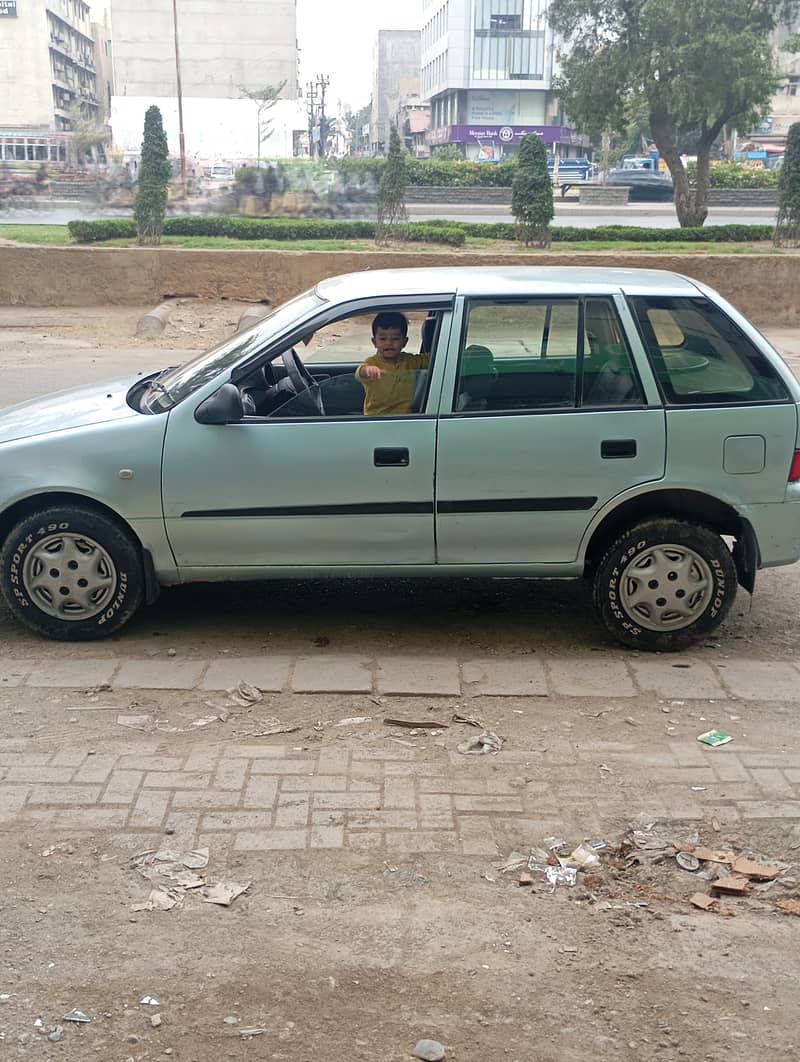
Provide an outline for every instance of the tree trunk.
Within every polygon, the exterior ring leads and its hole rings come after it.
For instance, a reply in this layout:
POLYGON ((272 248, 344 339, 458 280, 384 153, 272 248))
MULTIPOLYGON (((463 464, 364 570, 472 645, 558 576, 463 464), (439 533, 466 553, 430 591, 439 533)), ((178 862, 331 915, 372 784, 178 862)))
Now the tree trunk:
POLYGON ((702 226, 707 218, 710 183, 710 152, 711 144, 705 138, 697 141, 696 184, 694 202, 694 216, 698 219, 690 224, 702 226))
POLYGON ((667 129, 666 121, 660 116, 651 113, 650 121, 653 137, 660 154, 664 159, 672 177, 674 188, 674 200, 677 217, 681 227, 701 227, 706 220, 709 182, 709 145, 703 141, 698 142, 697 185, 693 194, 689 185, 688 176, 677 147, 667 129))

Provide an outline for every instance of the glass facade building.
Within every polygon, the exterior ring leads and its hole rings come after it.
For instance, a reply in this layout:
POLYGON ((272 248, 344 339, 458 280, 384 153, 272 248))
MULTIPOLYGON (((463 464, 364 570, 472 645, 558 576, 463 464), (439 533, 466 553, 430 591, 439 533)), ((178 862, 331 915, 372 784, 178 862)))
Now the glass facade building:
POLYGON ((422 95, 431 101, 431 130, 427 137, 432 147, 456 143, 467 158, 495 161, 517 152, 522 135, 535 131, 543 137, 551 153, 563 156, 582 154, 587 141, 563 124, 559 104, 551 89, 555 65, 555 41, 547 21, 548 0, 423 0, 422 59, 421 81, 422 95))

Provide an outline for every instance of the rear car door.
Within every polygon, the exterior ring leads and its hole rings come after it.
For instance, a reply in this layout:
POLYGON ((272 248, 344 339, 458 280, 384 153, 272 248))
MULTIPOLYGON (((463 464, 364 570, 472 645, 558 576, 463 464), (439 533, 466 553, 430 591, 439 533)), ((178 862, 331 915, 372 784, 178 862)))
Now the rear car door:
POLYGON ((612 295, 587 297, 471 298, 461 301, 454 331, 460 327, 457 354, 444 385, 437 454, 437 560, 443 564, 569 564, 577 560, 582 537, 594 514, 619 493, 633 486, 663 477, 665 458, 665 424, 662 404, 648 404, 612 295))
POLYGON ((781 503, 785 499, 788 474, 793 455, 797 426, 796 407, 778 372, 721 305, 702 295, 695 297, 631 296, 628 302, 638 326, 666 408, 667 430, 667 477, 672 485, 690 485, 738 505, 781 503))

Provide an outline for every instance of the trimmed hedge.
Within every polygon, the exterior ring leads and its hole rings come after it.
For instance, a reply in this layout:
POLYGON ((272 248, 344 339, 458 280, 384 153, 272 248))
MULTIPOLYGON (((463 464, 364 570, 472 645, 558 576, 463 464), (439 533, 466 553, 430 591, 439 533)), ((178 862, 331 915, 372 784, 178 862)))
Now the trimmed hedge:
MULTIPOLYGON (((286 219, 198 216, 167 218, 164 225, 164 236, 217 236, 245 240, 271 239, 284 241, 340 239, 374 239, 377 225, 372 221, 333 221, 309 219, 286 219)), ((112 240, 137 238, 136 222, 128 218, 104 221, 70 221, 68 227, 71 237, 77 242, 82 244, 112 240)), ((462 225, 446 222, 442 224, 411 223, 400 230, 403 238, 410 241, 462 246, 466 240, 462 225)))
MULTIPOLYGON (((274 239, 288 242, 300 240, 371 239, 375 238, 376 224, 372 221, 342 221, 198 216, 170 218, 165 221, 164 236, 219 236, 244 240, 274 239)), ((703 227, 658 229, 621 225, 581 228, 570 226, 551 227, 553 243, 587 241, 652 243, 657 242, 685 243, 756 242, 772 240, 773 226, 730 224, 703 227)), ((467 236, 497 240, 518 241, 518 233, 514 223, 463 223, 432 219, 425 222, 410 223, 399 230, 404 240, 460 247, 464 245, 467 236)), ((106 221, 70 221, 68 227, 72 237, 78 244, 136 238, 136 223, 131 219, 118 219, 106 221)))
MULTIPOLYGON (((494 186, 511 187, 517 168, 516 160, 494 164, 463 161, 430 159, 424 160, 406 157, 406 176, 408 186, 480 187, 494 186)), ((345 183, 379 182, 386 161, 383 157, 363 158, 344 157, 332 163, 345 183)))
MULTIPOLYGON (((773 226, 730 224, 691 228, 656 229, 624 225, 602 226, 591 228, 580 228, 572 226, 551 226, 551 242, 584 242, 588 241, 653 243, 658 242, 685 243, 756 242, 772 240, 773 226)), ((518 234, 514 223, 459 223, 430 219, 428 227, 459 225, 467 236, 497 240, 518 240, 518 234)))
MULTIPOLYGON (((710 187, 716 189, 765 189, 777 188, 780 170, 776 169, 769 170, 746 165, 742 163, 726 161, 714 163, 710 166, 709 175, 710 187)), ((690 183, 694 184, 696 177, 696 163, 688 163, 687 170, 690 183)))

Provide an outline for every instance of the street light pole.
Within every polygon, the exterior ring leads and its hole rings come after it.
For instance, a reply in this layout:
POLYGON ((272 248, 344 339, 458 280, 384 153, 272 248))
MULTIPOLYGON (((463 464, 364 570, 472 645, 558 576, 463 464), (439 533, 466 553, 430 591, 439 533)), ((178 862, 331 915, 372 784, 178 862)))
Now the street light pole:
POLYGON ((184 201, 187 195, 185 138, 184 134, 181 79, 177 7, 177 0, 172 0, 173 10, 175 57, 179 129, 179 139, 182 191, 184 201))

